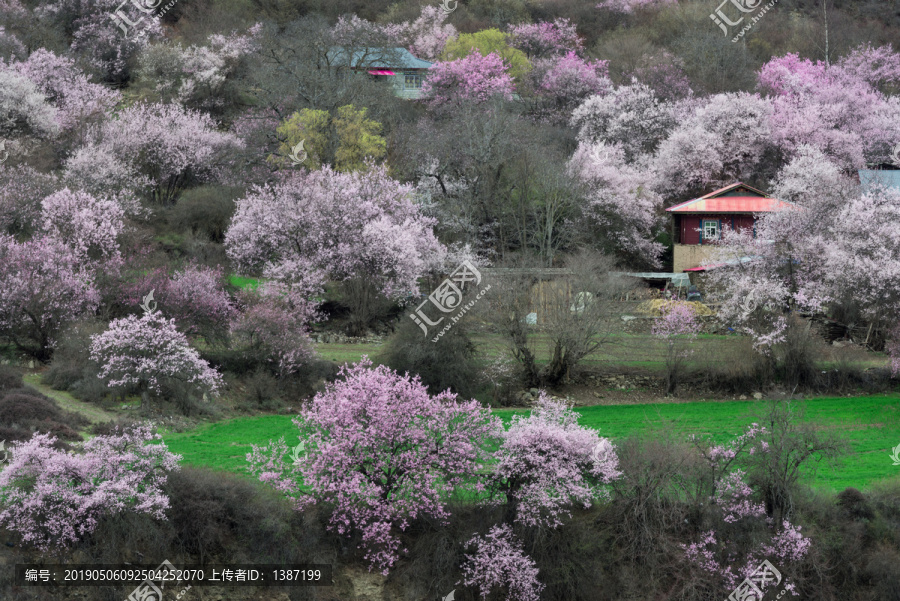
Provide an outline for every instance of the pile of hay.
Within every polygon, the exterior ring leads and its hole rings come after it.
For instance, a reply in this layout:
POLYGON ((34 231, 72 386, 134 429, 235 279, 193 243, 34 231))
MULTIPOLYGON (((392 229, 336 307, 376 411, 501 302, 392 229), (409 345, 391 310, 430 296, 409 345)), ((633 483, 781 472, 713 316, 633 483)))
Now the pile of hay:
MULTIPOLYGON (((662 310, 666 303, 671 301, 663 299, 655 299, 643 302, 635 309, 641 314, 658 317, 662 316, 662 310)), ((712 316, 716 313, 707 306, 702 303, 696 301, 688 302, 694 309, 697 316, 712 316)))

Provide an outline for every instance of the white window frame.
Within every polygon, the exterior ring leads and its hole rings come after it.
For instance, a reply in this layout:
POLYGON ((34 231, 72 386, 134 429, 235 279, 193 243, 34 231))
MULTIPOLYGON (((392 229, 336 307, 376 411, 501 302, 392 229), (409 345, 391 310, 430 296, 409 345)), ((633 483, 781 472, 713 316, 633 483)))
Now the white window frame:
POLYGON ((713 240, 719 240, 721 234, 720 227, 720 220, 716 219, 702 219, 702 241, 713 240), (709 235, 708 233, 710 225, 715 230, 714 235, 709 235))
POLYGON ((421 74, 417 72, 404 72, 404 90, 417 90, 421 88, 423 79, 421 74))

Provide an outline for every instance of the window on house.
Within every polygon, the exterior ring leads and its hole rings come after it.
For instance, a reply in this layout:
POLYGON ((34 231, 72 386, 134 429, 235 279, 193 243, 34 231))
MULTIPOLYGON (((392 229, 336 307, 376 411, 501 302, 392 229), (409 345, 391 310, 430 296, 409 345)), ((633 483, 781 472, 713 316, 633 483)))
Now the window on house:
POLYGON ((404 88, 408 90, 417 89, 421 88, 422 84, 422 78, 419 73, 405 73, 404 82, 404 88))
POLYGON ((703 220, 703 240, 717 240, 719 237, 719 220, 703 220))

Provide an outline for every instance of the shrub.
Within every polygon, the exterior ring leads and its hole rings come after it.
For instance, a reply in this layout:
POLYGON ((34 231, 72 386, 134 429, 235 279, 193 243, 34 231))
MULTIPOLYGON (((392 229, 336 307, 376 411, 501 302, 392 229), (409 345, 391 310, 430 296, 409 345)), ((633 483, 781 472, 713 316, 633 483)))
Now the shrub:
POLYGON ((21 373, 16 369, 10 366, 0 365, 0 392, 1 392, 11 389, 19 388, 24 386, 21 373))
POLYGON ((759 445, 764 452, 751 453, 747 460, 749 478, 748 482, 757 489, 765 502, 766 512, 778 525, 784 520, 790 520, 794 510, 793 501, 801 474, 811 473, 819 462, 833 460, 849 450, 848 443, 834 434, 817 430, 815 426, 804 420, 804 409, 788 401, 773 401, 760 409, 757 420, 769 426, 760 438, 759 445))
POLYGON ((41 378, 42 383, 58 390, 68 391, 81 400, 98 403, 106 397, 108 390, 98 377, 100 366, 89 357, 90 339, 92 335, 101 333, 106 326, 95 320, 76 322, 65 330, 60 337, 59 343, 52 362, 41 378))
MULTIPOLYGON (((11 443, 16 442, 28 441, 35 433, 32 429, 19 426, 4 426, 0 425, 0 440, 4 441, 8 450, 11 443)), ((63 451, 68 451, 73 449, 72 445, 61 439, 56 439, 51 446, 55 449, 63 451)))
POLYGON ((121 417, 114 420, 94 424, 89 430, 91 434, 98 435, 110 435, 117 431, 133 428, 140 423, 135 420, 121 417))
POLYGON ((32 435, 31 431, 20 427, 8 426, 0 426, 0 440, 4 440, 8 443, 14 441, 21 441, 29 439, 32 435))
POLYGON ((400 373, 407 372, 418 376, 432 395, 448 389, 465 398, 472 398, 480 388, 479 363, 476 358, 475 347, 471 340, 465 324, 462 320, 457 323, 434 343, 433 336, 423 335, 422 330, 410 319, 404 315, 395 335, 390 339, 385 349, 378 357, 379 362, 384 363, 400 373))
POLYGON ((849 487, 837 495, 837 499, 838 505, 854 519, 865 519, 869 520, 874 517, 874 513, 864 494, 855 488, 849 487))
POLYGON ((736 345, 730 345, 720 353, 713 355, 706 353, 707 359, 706 376, 711 386, 724 392, 746 394, 764 389, 772 380, 774 373, 770 362, 762 355, 753 349, 751 337, 742 336, 736 345))
POLYGON ((231 218, 235 210, 235 200, 242 195, 241 189, 215 185, 208 185, 195 188, 185 191, 178 201, 171 214, 171 221, 173 225, 184 230, 189 230, 196 235, 201 234, 213 242, 222 243, 231 218))
POLYGON ((271 408, 278 405, 280 398, 278 386, 278 381, 269 373, 262 369, 258 369, 245 381, 246 389, 246 397, 248 401, 261 408, 271 408))
POLYGON ((181 471, 171 476, 165 488, 171 499, 170 519, 175 535, 174 546, 182 552, 198 556, 202 564, 213 558, 220 562, 288 563, 308 561, 311 545, 301 544, 294 529, 303 521, 302 516, 292 511, 289 503, 266 488, 248 479, 208 469, 185 466, 181 471))
POLYGON ((797 386, 812 387, 816 385, 819 379, 816 365, 817 347, 823 344, 821 338, 811 328, 811 322, 796 316, 792 316, 788 319, 783 342, 775 346, 774 352, 777 374, 785 385, 792 388, 797 386))
MULTIPOLYGON (((20 425, 43 431, 52 424, 59 424, 68 427, 67 433, 73 428, 85 427, 90 421, 78 414, 62 410, 49 398, 28 388, 23 388, 6 392, 0 400, 0 424, 11 425, 20 425)), ((70 440, 80 440, 80 436, 77 436, 70 440)))
POLYGON ((642 572, 652 579, 667 571, 671 566, 666 564, 666 555, 659 550, 673 551, 676 543, 672 535, 688 515, 688 507, 680 503, 674 495, 680 482, 690 482, 696 475, 697 464, 693 459, 693 454, 687 445, 677 441, 668 433, 655 431, 629 437, 617 442, 622 478, 612 483, 614 504, 608 508, 608 520, 620 544, 624 559, 634 565, 640 565, 642 572))
POLYGON ((271 281, 254 291, 246 291, 240 296, 244 309, 231 320, 231 340, 233 348, 241 351, 245 358, 255 366, 265 362, 277 368, 279 374, 285 375, 295 372, 315 358, 315 350, 309 335, 309 324, 320 319, 315 302, 308 300, 302 290, 271 281))

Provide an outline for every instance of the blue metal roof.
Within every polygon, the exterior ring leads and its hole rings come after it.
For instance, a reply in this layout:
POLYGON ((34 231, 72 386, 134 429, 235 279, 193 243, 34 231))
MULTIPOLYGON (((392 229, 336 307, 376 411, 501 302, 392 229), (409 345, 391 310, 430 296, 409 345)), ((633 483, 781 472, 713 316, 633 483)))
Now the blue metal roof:
POLYGON ((394 69, 429 69, 433 63, 415 57, 405 48, 400 47, 388 48, 371 47, 352 49, 352 60, 347 59, 350 52, 350 48, 340 47, 334 47, 328 51, 327 56, 330 63, 349 66, 353 68, 394 69))
POLYGON ((859 175, 861 188, 864 193, 869 192, 871 188, 881 185, 886 187, 900 189, 900 169, 864 169, 858 171, 859 175))

